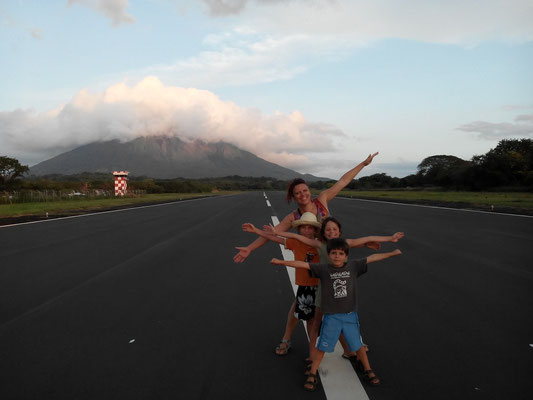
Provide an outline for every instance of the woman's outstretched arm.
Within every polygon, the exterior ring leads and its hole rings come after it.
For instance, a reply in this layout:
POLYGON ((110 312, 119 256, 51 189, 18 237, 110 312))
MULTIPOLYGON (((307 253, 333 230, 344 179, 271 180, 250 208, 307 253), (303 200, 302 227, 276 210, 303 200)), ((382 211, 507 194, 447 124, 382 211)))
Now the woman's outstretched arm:
POLYGON ((349 171, 344 174, 334 185, 327 189, 322 192, 318 197, 319 201, 326 206, 342 189, 347 186, 364 167, 368 165, 372 162, 373 158, 379 154, 379 151, 373 154, 368 156, 365 160, 349 171))

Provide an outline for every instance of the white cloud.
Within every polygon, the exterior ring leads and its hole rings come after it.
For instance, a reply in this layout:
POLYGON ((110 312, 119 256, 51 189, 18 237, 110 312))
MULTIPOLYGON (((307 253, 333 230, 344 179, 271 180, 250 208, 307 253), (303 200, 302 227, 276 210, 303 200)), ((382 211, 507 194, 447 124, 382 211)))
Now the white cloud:
POLYGON ((0 32, 5 33, 1 31, 5 28, 19 30, 23 30, 33 38, 38 40, 43 39, 44 35, 44 31, 42 28, 34 26, 29 26, 15 19, 8 14, 6 10, 0 7, 0 32))
POLYGON ((236 14, 242 11, 246 4, 247 0, 202 0, 207 4, 209 13, 213 16, 223 16, 227 15, 236 14))
POLYGON ((479 138, 489 140, 498 140, 511 138, 524 137, 526 138, 533 137, 533 114, 526 114, 524 115, 520 115, 515 118, 515 123, 509 123, 505 122, 501 123, 494 123, 483 121, 475 121, 456 128, 462 131, 477 133, 479 138))
POLYGON ((370 2, 343 0, 204 0, 210 15, 219 17, 233 15, 233 18, 217 18, 218 31, 207 34, 203 43, 208 49, 193 57, 172 63, 147 67, 139 71, 130 71, 129 75, 138 80, 147 75, 156 75, 167 84, 210 88, 258 84, 290 79, 305 72, 315 64, 328 59, 335 60, 341 59, 358 49, 384 39, 402 39, 434 43, 453 44, 468 47, 487 41, 524 42, 533 40, 533 3, 529 0, 486 0, 482 2, 471 0, 452 0, 441 2, 422 0, 412 0, 407 3, 394 0, 377 0, 370 2))
POLYGON ((165 86, 156 77, 148 77, 132 87, 122 83, 111 86, 101 93, 92 93, 83 89, 68 103, 48 112, 37 113, 29 110, 20 110, 0 113, 0 141, 3 145, 3 152, 37 162, 63 151, 91 142, 117 139, 128 141, 140 136, 165 135, 208 141, 227 141, 270 161, 294 168, 309 165, 308 154, 335 151, 335 139, 345 136, 340 130, 330 124, 308 121, 298 110, 288 114, 276 113, 272 115, 263 115, 259 110, 242 108, 232 102, 220 100, 215 94, 205 90, 165 86))
POLYGON ((117 27, 122 23, 130 23, 135 22, 136 19, 131 15, 127 13, 126 9, 128 8, 128 0, 68 0, 68 5, 79 4, 88 7, 110 19, 113 26, 117 27))
POLYGON ((307 38, 294 36, 280 39, 258 37, 251 34, 239 34, 233 32, 219 35, 211 35, 205 38, 204 43, 217 47, 212 50, 204 51, 193 57, 170 64, 151 66, 138 71, 130 71, 126 74, 136 80, 148 75, 155 75, 168 84, 180 86, 213 88, 228 86, 239 86, 257 84, 288 80, 308 70, 301 59, 308 42, 307 38))
POLYGON ((502 106, 502 109, 506 111, 518 111, 529 110, 533 109, 533 106, 525 105, 504 105, 506 106, 502 106))
POLYGON ((525 123, 532 124, 533 126, 533 114, 527 114, 525 115, 521 115, 517 116, 515 120, 518 121, 524 121, 525 123))
POLYGON ((450 43, 471 45, 486 40, 524 41, 533 39, 533 28, 530 22, 533 17, 533 3, 529 0, 486 0, 482 2, 474 0, 454 0, 442 1, 412 0, 407 3, 395 0, 375 0, 370 2, 347 0, 232 0, 203 0, 208 4, 211 15, 220 15, 239 14, 240 19, 264 33, 280 33, 284 35, 300 34, 345 36, 350 41, 370 41, 388 38, 399 38, 441 43, 450 43))
POLYGON ((28 30, 32 38, 39 40, 43 39, 44 35, 44 30, 40 28, 32 28, 28 30))

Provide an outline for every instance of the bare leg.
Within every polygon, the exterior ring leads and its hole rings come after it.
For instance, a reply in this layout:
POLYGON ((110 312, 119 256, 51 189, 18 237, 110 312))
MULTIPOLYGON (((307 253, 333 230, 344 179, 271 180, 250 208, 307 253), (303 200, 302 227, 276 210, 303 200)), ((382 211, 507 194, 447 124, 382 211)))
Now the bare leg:
POLYGON ((372 370, 368 359, 367 352, 364 345, 356 352, 358 358, 362 364, 366 378, 365 378, 370 384, 375 385, 379 385, 380 381, 378 377, 376 375, 372 370))
POLYGON ((316 376, 318 369, 319 366, 323 358, 325 353, 322 351, 318 349, 316 349, 314 353, 313 363, 311 367, 310 374, 307 378, 306 382, 304 385, 305 388, 309 390, 313 390, 313 387, 315 387, 317 382, 318 377, 316 376))
POLYGON ((298 323, 298 319, 294 315, 296 304, 294 300, 293 302, 287 316, 286 328, 282 339, 282 343, 276 348, 276 354, 283 355, 287 354, 289 346, 286 342, 290 341, 292 334, 298 323))
POLYGON ((307 321, 307 326, 309 338, 309 359, 314 360, 314 354, 316 350, 316 343, 319 333, 319 331, 322 319, 322 313, 320 307, 316 307, 314 316, 311 320, 307 321))
POLYGON ((364 368, 364 370, 368 370, 371 369, 368 358, 365 349, 363 345, 356 353, 358 358, 362 364, 364 368))

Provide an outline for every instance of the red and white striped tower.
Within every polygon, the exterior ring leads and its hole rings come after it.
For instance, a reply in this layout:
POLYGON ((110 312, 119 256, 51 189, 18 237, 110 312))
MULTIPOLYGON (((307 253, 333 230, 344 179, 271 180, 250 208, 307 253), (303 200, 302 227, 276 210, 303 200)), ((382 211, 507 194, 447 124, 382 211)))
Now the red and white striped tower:
POLYGON ((115 176, 115 196, 123 196, 126 194, 127 190, 128 171, 113 171, 113 175, 115 176))

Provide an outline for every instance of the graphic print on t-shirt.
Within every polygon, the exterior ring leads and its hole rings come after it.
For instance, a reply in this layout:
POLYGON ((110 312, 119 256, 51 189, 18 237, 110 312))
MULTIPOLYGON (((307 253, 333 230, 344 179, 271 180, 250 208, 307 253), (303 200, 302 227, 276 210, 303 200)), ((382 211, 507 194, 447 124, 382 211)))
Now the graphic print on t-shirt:
POLYGON ((334 297, 337 298, 347 297, 347 293, 346 280, 336 279, 333 283, 334 293, 334 297))

